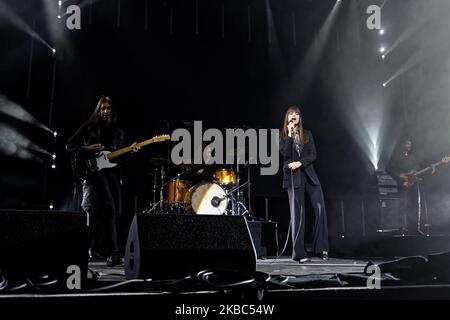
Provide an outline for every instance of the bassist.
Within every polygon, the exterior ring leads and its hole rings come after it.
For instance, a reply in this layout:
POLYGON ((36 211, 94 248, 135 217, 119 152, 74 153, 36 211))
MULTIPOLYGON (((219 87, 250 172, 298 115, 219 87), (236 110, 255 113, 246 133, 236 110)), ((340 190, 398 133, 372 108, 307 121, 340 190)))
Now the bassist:
POLYGON ((419 163, 417 160, 413 151, 413 144, 411 139, 407 138, 398 150, 395 150, 392 158, 386 169, 387 172, 397 181, 400 200, 401 216, 404 220, 404 232, 410 235, 416 235, 420 233, 420 227, 418 201, 418 194, 419 190, 417 184, 412 181, 414 178, 414 174, 419 168, 419 163))

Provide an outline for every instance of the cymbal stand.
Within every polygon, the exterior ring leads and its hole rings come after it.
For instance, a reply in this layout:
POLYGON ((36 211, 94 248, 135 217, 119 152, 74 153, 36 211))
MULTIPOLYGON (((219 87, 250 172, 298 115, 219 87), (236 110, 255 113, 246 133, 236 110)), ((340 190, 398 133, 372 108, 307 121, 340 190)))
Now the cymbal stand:
POLYGON ((164 185, 165 175, 164 165, 162 165, 161 168, 161 179, 160 196, 159 205, 160 209, 160 213, 162 213, 164 209, 164 201, 163 188, 165 184, 164 185))
POLYGON ((231 202, 231 215, 239 215, 243 215, 247 216, 248 212, 248 210, 245 205, 239 198, 239 194, 241 193, 241 189, 248 185, 248 181, 243 184, 239 185, 238 184, 233 188, 228 191, 226 195, 230 200, 231 202), (241 213, 241 208, 244 209, 242 213, 242 214, 241 213), (236 192, 236 195, 233 194, 236 192))
POLYGON ((251 206, 251 177, 250 164, 248 160, 247 167, 247 183, 248 181, 247 195, 248 213, 249 217, 253 219, 253 214, 251 206))
MULTIPOLYGON (((247 186, 248 204, 248 208, 246 207, 242 190, 238 191, 237 194, 236 199, 232 198, 232 204, 236 201, 235 206, 237 208, 237 212, 236 215, 240 216, 240 215, 244 216, 249 219, 253 219, 252 212, 251 214, 250 195, 250 188, 251 184, 250 179, 250 168, 249 163, 249 159, 244 165, 244 167, 247 166, 247 180, 246 184, 247 186), (241 209, 242 207, 243 211, 241 213, 241 209)), ((238 190, 240 187, 240 174, 239 159, 238 157, 237 166, 237 182, 236 186, 238 190)), ((233 207, 232 209, 234 214, 235 210, 233 207)))
POLYGON ((157 178, 158 174, 158 170, 156 167, 152 175, 153 177, 153 187, 152 191, 153 197, 153 203, 156 203, 156 192, 158 185, 157 178))
POLYGON ((165 178, 165 172, 164 167, 162 164, 160 171, 160 177, 161 185, 159 189, 159 200, 160 201, 156 202, 156 191, 157 187, 156 178, 156 172, 154 175, 153 198, 153 202, 148 209, 144 210, 143 213, 163 213, 164 211, 164 201, 163 188, 166 184, 167 183, 163 183, 165 178))
MULTIPOLYGON (((239 190, 240 179, 239 161, 239 154, 238 154, 236 170, 237 176, 236 190, 238 190, 239 190)), ((234 214, 236 207, 236 203, 235 202, 239 203, 239 191, 237 193, 236 199, 235 200, 233 196, 232 205, 232 210, 233 214, 234 214)), ((240 213, 240 208, 238 204, 237 206, 237 214, 239 217, 240 213)))

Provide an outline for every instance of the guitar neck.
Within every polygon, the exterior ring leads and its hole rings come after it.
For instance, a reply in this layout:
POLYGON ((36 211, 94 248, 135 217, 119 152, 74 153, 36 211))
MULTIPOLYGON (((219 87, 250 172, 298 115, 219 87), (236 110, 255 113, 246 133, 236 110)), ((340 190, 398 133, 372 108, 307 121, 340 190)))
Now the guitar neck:
MULTIPOLYGON (((132 151, 132 146, 129 146, 122 148, 112 152, 107 155, 108 159, 111 160, 132 151)), ((154 138, 153 138, 146 140, 137 144, 138 146, 143 147, 150 144, 154 142, 154 138)))
POLYGON ((435 163, 415 173, 416 176, 420 175, 432 169, 433 166, 435 166, 435 167, 442 164, 443 163, 445 163, 442 160, 440 161, 435 163))

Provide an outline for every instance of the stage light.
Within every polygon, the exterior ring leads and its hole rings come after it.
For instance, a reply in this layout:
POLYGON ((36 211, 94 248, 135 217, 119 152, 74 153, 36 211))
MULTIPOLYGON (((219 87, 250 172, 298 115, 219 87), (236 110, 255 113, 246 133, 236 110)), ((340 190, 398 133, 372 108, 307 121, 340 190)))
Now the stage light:
POLYGON ((56 129, 53 133, 53 135, 56 139, 57 135, 57 133, 56 129))
POLYGON ((55 169, 56 167, 55 163, 54 165, 53 163, 51 166, 52 169, 55 169))
POLYGON ((61 6, 62 5, 62 1, 60 0, 58 2, 58 6, 61 6))
POLYGON ((52 159, 55 160, 56 159, 56 155, 54 152, 52 155, 52 159))
POLYGON ((386 54, 384 54, 380 57, 384 60, 386 56, 384 55, 386 54))
POLYGON ((54 54, 56 53, 56 49, 52 48, 53 55, 54 54))
POLYGON ((384 29, 380 29, 379 32, 380 35, 382 35, 386 32, 385 31, 384 29))
POLYGON ((381 52, 379 53, 383 53, 387 50, 386 49, 385 47, 381 47, 379 51, 381 52))
POLYGON ((61 15, 57 15, 57 18, 60 19, 61 19, 61 15))
POLYGON ((384 83, 382 85, 383 87, 387 87, 385 86, 388 84, 384 83))
POLYGON ((53 210, 54 206, 53 208, 53 203, 50 203, 49 205, 49 209, 52 210, 53 210))

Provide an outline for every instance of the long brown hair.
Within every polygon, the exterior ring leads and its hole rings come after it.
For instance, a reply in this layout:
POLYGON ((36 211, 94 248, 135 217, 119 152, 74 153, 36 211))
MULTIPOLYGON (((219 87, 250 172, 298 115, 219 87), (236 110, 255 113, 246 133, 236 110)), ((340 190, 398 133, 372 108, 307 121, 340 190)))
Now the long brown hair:
POLYGON ((99 100, 94 111, 87 121, 86 120, 86 124, 98 123, 102 122, 101 121, 100 111, 102 104, 106 102, 110 104, 111 108, 112 115, 110 124, 114 124, 117 120, 117 114, 116 109, 113 104, 111 98, 107 96, 102 96, 99 100))
POLYGON ((303 144, 307 144, 309 140, 307 136, 304 132, 302 120, 302 115, 298 106, 294 105, 288 108, 285 114, 284 121, 284 123, 282 131, 282 137, 283 139, 287 139, 289 134, 288 129, 288 118, 290 113, 297 113, 299 116, 299 122, 298 127, 299 125, 299 131, 300 143, 303 144))

